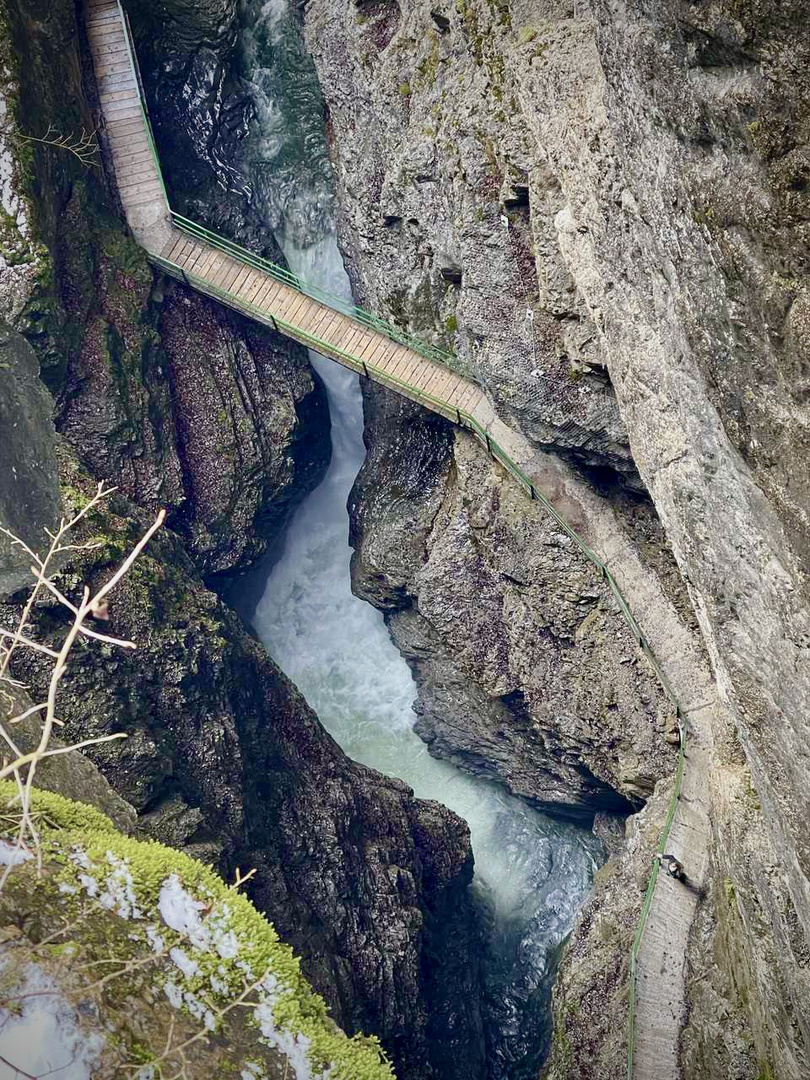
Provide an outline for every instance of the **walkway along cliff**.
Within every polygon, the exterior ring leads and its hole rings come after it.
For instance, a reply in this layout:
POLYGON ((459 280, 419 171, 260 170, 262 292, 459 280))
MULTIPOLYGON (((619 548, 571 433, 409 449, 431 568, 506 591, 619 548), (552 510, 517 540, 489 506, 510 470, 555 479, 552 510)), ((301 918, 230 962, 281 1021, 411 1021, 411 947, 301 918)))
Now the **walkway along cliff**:
POLYGON ((709 826, 705 801, 712 711, 719 706, 709 669, 667 603, 660 603, 660 584, 640 562, 628 539, 604 510, 580 505, 582 520, 573 528, 542 491, 566 494, 552 457, 535 450, 524 437, 506 426, 497 416, 482 389, 459 373, 459 359, 427 346, 380 319, 308 285, 293 274, 212 233, 170 209, 151 130, 127 18, 117 0, 87 0, 87 26, 103 117, 103 142, 128 225, 155 267, 200 291, 440 415, 472 433, 533 499, 540 501, 560 529, 577 544, 607 582, 619 608, 672 703, 678 719, 680 747, 670 806, 657 850, 673 852, 687 867, 688 887, 659 872, 658 862, 653 863, 630 958, 627 1046, 627 1080, 679 1077, 678 1042, 686 1010, 685 961, 687 939, 707 869, 709 826))

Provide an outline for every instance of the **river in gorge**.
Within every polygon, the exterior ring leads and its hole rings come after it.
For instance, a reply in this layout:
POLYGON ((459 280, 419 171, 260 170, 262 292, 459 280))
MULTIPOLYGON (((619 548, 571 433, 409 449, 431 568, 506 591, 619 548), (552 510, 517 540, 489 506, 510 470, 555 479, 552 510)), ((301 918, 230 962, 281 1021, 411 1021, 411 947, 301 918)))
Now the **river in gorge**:
MULTIPOLYGON (((364 459, 362 398, 357 376, 312 353, 312 363, 325 384, 331 416, 332 461, 325 479, 300 507, 289 526, 281 554, 271 572, 255 608, 254 629, 270 653, 305 696, 331 734, 353 759, 406 781, 421 798, 441 800, 470 824, 476 867, 474 885, 487 933, 487 1018, 491 1080, 525 1080, 535 1077, 549 1037, 549 994, 556 952, 589 888, 601 847, 588 830, 549 819, 494 785, 433 758, 413 730, 415 688, 410 669, 390 639, 381 613, 351 594, 348 495, 364 459)), ((282 0, 246 0, 240 5, 242 78, 248 86, 256 116, 240 163, 255 203, 274 232, 290 266, 301 277, 351 302, 350 286, 335 238, 333 183, 323 128, 323 105, 312 62, 305 52, 295 6, 282 0)))

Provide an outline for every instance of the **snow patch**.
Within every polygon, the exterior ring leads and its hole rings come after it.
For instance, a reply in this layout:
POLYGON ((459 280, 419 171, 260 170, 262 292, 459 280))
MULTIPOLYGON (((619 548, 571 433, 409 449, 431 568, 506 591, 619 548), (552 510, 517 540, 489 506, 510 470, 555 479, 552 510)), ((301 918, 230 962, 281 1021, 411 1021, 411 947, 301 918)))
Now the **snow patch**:
MULTIPOLYGON (((53 1076, 63 1080, 91 1080, 98 1066, 105 1040, 99 1033, 88 1033, 82 1030, 78 1014, 71 1003, 58 991, 56 984, 50 977, 36 967, 30 965, 20 972, 15 972, 14 998, 20 1001, 20 1012, 6 1012, 0 1032, 0 1056, 20 1075, 53 1076)), ((8 965, 4 964, 0 970, 5 972, 8 965)))
POLYGON ((134 882, 127 861, 107 851, 106 859, 112 870, 107 876, 105 884, 105 890, 99 897, 99 903, 104 907, 113 911, 124 919, 138 919, 142 917, 142 913, 137 904, 134 888, 134 882))
POLYGON ((200 912, 205 910, 206 905, 196 899, 183 887, 177 874, 172 874, 162 884, 159 896, 158 907, 161 916, 166 925, 187 937, 193 946, 207 951, 211 943, 211 934, 200 916, 200 912))
POLYGON ((180 970, 186 979, 193 978, 200 970, 198 963, 192 959, 180 948, 175 947, 170 950, 169 956, 174 963, 180 970))
POLYGON ((33 859, 33 854, 26 849, 10 843, 5 840, 0 840, 0 866, 16 866, 33 859))
POLYGON ((155 926, 150 925, 145 928, 146 937, 154 953, 159 954, 163 952, 165 948, 165 942, 163 937, 155 926))

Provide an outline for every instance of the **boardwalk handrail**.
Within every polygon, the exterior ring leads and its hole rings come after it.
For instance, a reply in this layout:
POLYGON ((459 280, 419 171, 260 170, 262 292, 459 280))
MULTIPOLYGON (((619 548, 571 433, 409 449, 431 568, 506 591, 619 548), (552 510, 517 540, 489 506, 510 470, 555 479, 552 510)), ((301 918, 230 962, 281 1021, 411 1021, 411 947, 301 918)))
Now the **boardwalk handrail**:
MULTIPOLYGON (((315 351, 330 356, 350 368, 426 406, 472 432, 491 454, 518 482, 530 498, 537 501, 599 571, 615 599, 619 609, 659 681, 666 697, 673 704, 678 722, 679 750, 673 791, 657 848, 663 854, 675 815, 683 779, 687 735, 685 714, 671 685, 609 567, 569 525, 555 507, 473 415, 393 375, 369 361, 362 360, 307 331, 219 287, 162 256, 149 252, 149 260, 164 272, 187 283, 229 307, 298 340, 315 351)), ((293 273, 170 209, 171 219, 176 228, 347 316, 432 361, 459 371, 459 357, 423 342, 381 318, 300 278, 293 273)), ((659 861, 654 859, 630 952, 627 1072, 627 1080, 633 1080, 635 1044, 636 966, 660 869, 659 861)), ((128 17, 117 0, 137 85, 144 125, 168 207, 170 205, 153 135, 128 17)))
POLYGON ((383 335, 428 359, 442 364, 458 372, 463 363, 458 356, 423 341, 386 320, 319 286, 310 282, 287 269, 198 224, 171 209, 171 220, 178 229, 234 258, 263 272, 274 279, 348 316, 366 327, 383 335))

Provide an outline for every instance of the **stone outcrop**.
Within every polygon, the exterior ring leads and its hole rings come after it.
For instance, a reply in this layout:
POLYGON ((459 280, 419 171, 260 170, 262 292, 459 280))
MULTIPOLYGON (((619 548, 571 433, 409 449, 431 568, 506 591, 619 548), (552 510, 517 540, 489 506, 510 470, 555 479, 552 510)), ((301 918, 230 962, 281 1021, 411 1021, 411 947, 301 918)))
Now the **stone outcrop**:
POLYGON ((8 1075, 43 1076, 49 1071, 112 1080, 129 1073, 142 1078, 177 1071, 189 1080, 230 1074, 269 1080, 301 1080, 329 1076, 337 1080, 393 1080, 393 1071, 373 1038, 347 1039, 328 1016, 325 1006, 302 977, 297 959, 248 900, 202 864, 170 848, 129 838, 93 806, 34 789, 30 805, 38 825, 37 853, 18 844, 15 826, 17 784, 7 780, 0 784, 3 819, 0 856, 6 875, 0 898, 0 966, 5 994, 0 1006, 0 1064, 8 1075))
MULTIPOLYGON (((3 464, 0 470, 0 525, 35 550, 48 542, 43 528, 53 528, 59 523, 60 499, 53 443, 52 401, 39 379, 39 364, 31 347, 7 325, 0 325, 0 430, 3 434, 3 464)), ((15 591, 30 580, 30 557, 4 533, 0 533, 0 597, 15 591)))
POLYGON ((674 716, 599 573, 539 505, 530 504, 518 487, 473 438, 384 391, 369 390, 366 395, 366 441, 369 454, 351 495, 354 591, 384 610, 394 639, 414 670, 418 689, 416 729, 437 756, 447 757, 476 774, 498 780, 542 809, 587 820, 597 811, 626 811, 650 794, 656 781, 673 770, 674 753, 665 736, 673 731, 674 716))

